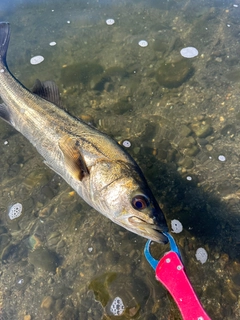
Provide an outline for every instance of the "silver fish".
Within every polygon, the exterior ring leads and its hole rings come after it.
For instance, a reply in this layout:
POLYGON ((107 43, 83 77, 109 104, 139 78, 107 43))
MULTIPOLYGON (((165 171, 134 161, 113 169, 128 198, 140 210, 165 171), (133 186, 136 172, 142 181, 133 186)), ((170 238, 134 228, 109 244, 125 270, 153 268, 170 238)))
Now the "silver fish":
POLYGON ((91 206, 117 224, 139 235, 160 243, 168 243, 167 238, 161 233, 168 231, 168 229, 164 215, 153 195, 140 169, 136 163, 115 141, 105 134, 91 127, 82 121, 70 115, 60 107, 60 98, 58 89, 55 83, 51 81, 43 82, 37 81, 32 92, 23 86, 10 72, 7 67, 6 58, 10 35, 10 26, 8 22, 0 22, 0 95, 3 101, 0 105, 0 117, 25 136, 35 147, 44 160, 45 164, 58 174, 91 206))

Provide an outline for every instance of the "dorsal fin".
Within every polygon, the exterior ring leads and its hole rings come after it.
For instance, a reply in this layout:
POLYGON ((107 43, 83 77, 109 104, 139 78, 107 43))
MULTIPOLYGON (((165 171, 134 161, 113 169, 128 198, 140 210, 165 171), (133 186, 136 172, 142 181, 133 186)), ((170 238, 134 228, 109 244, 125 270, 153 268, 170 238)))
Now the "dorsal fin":
POLYGON ((59 146, 64 155, 65 164, 67 168, 67 169, 72 176, 73 177, 81 181, 85 176, 89 175, 89 171, 85 162, 84 158, 80 152, 77 140, 74 139, 66 135, 64 137, 60 139, 59 144, 59 146))
POLYGON ((58 106, 61 107, 61 103, 59 90, 55 82, 53 81, 48 81, 42 82, 38 79, 36 79, 35 83, 31 91, 35 94, 48 101, 53 103, 58 106))

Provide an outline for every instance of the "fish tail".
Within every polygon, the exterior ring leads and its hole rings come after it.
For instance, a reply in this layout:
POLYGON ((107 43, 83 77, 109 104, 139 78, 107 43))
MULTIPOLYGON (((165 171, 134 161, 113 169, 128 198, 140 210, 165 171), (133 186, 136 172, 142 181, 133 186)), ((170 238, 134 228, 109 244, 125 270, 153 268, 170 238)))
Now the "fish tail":
POLYGON ((10 35, 10 24, 7 22, 0 22, 0 63, 6 65, 6 57, 9 43, 10 35))

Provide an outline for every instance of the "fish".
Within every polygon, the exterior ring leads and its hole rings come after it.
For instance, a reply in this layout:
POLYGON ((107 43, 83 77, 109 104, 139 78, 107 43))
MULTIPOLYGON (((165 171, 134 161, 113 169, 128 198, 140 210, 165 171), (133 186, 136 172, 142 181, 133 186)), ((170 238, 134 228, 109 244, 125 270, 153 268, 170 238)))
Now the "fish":
POLYGON ((169 241, 163 233, 168 231, 166 219, 147 182, 140 168, 132 157, 113 139, 81 120, 71 115, 62 107, 59 90, 55 82, 36 80, 32 90, 26 89, 11 73, 7 65, 6 57, 10 38, 10 24, 6 22, 0 22, 0 96, 2 100, 0 107, 0 117, 27 138, 43 158, 45 164, 67 182, 76 192, 83 199, 92 207, 115 223, 136 234, 156 242, 165 244, 169 241))

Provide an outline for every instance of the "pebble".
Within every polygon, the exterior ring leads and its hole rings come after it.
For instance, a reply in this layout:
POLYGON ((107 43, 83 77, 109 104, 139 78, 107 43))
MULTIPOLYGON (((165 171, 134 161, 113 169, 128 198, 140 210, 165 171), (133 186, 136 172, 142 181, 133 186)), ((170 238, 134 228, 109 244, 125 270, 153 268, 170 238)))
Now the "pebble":
POLYGON ((47 310, 45 311, 49 311, 50 312, 52 308, 54 303, 54 299, 50 296, 45 296, 47 297, 44 297, 41 304, 41 308, 47 310))
POLYGON ((208 145, 207 143, 206 148, 208 151, 212 151, 213 150, 213 146, 209 144, 208 145))
POLYGON ((127 148, 131 147, 131 142, 127 140, 124 140, 122 143, 123 146, 127 148))
POLYGON ((55 46, 56 44, 56 42, 52 41, 54 42, 50 42, 49 45, 51 46, 55 46))
POLYGON ((207 261, 208 257, 207 251, 203 248, 198 248, 195 255, 197 260, 201 262, 203 264, 207 261))
POLYGON ((197 137, 201 138, 205 138, 210 135, 213 131, 213 129, 208 123, 204 122, 202 123, 194 124, 192 125, 192 129, 196 135, 197 137))
POLYGON ((111 25, 115 24, 115 20, 110 18, 111 19, 107 19, 106 22, 107 25, 111 25))
POLYGON ((181 49, 180 53, 183 57, 188 58, 193 58, 197 56, 198 54, 198 50, 196 48, 192 47, 186 47, 182 49, 181 49))
POLYGON ((180 221, 175 219, 171 221, 172 232, 177 233, 178 233, 182 232, 183 228, 183 227, 180 221))
POLYGON ((148 42, 145 40, 140 40, 138 43, 140 47, 147 47, 148 46, 148 42))
POLYGON ((181 59, 181 60, 167 63, 163 62, 158 70, 156 74, 156 79, 160 85, 165 87, 168 88, 176 88, 180 86, 190 78, 194 73, 194 69, 189 60, 190 59, 181 59))
POLYGON ((51 272, 55 272, 58 264, 58 258, 56 253, 49 250, 45 248, 40 247, 38 248, 37 248, 33 251, 30 252, 28 258, 29 258, 29 262, 34 265, 35 268, 39 268, 43 270, 51 272))
POLYGON ((226 161, 226 157, 222 155, 219 155, 218 158, 218 160, 222 162, 226 161))
POLYGON ((44 61, 44 57, 40 55, 36 56, 35 56, 30 59, 30 63, 33 65, 35 65, 39 64, 44 61))

